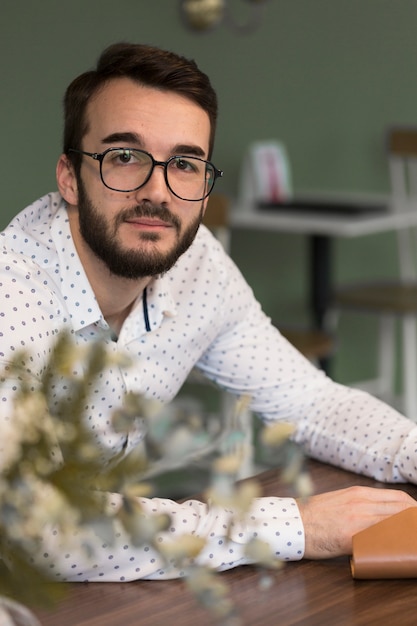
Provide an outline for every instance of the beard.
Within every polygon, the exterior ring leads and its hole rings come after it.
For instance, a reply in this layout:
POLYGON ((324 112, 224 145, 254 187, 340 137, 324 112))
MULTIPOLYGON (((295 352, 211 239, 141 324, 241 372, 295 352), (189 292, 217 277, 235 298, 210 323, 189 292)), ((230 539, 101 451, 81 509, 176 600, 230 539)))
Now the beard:
POLYGON ((166 208, 162 206, 154 206, 147 202, 132 208, 123 210, 111 224, 105 222, 98 208, 94 206, 87 193, 81 180, 78 179, 78 203, 79 225, 81 236, 93 252, 107 267, 112 274, 125 278, 135 280, 158 275, 167 272, 190 246, 194 240, 203 217, 203 204, 198 215, 181 234, 181 220, 166 208), (172 248, 166 252, 159 252, 156 245, 161 236, 157 233, 148 232, 138 233, 138 248, 130 249, 123 248, 117 238, 119 226, 128 219, 143 217, 157 218, 174 227, 176 234, 176 240, 172 248), (148 244, 145 249, 141 248, 141 242, 155 242, 154 249, 150 251, 148 244))

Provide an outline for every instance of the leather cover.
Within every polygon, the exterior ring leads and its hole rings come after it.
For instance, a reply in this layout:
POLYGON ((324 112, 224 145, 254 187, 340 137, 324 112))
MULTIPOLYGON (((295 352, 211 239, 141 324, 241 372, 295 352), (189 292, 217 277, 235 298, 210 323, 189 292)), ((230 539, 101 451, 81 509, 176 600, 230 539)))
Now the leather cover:
POLYGON ((353 555, 351 559, 351 570, 353 578, 360 579, 417 578, 417 507, 411 507, 380 522, 360 532, 353 536, 353 555))

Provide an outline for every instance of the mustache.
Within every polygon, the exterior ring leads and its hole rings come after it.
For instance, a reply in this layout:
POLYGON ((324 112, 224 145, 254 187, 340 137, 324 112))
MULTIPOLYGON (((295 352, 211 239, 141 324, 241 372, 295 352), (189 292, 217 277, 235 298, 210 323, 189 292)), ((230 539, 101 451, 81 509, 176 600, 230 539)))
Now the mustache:
POLYGON ((117 217, 116 221, 118 225, 123 222, 130 219, 145 217, 146 218, 156 218, 167 223, 172 225, 178 230, 181 226, 181 222, 179 218, 171 213, 166 207, 160 206, 155 206, 147 203, 143 203, 132 208, 122 211, 117 217))

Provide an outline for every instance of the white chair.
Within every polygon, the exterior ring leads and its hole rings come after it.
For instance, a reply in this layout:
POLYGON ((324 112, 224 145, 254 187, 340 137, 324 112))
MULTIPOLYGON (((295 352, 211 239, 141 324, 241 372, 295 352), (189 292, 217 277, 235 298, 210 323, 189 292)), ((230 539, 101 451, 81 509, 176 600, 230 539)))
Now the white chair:
MULTIPOLYGON (((372 392, 394 406, 398 404, 396 399, 394 382, 396 367, 399 357, 396 342, 396 321, 401 323, 401 337, 402 371, 403 381, 399 409, 412 420, 417 421, 417 274, 416 251, 417 240, 415 229, 398 229, 397 234, 399 273, 398 280, 375 282, 350 286, 336 291, 334 303, 337 314, 344 310, 357 311, 379 316, 379 337, 377 375, 375 380, 356 385, 372 392)), ((388 131, 387 144, 392 197, 392 210, 400 212, 412 208, 417 211, 417 128, 404 128, 396 127, 388 131)))

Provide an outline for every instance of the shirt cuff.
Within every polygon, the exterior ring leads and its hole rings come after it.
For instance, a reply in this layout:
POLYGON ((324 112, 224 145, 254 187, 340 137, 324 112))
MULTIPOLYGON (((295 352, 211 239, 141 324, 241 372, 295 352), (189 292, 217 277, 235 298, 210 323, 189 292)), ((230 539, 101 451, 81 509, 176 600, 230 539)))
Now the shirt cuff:
POLYGON ((301 560, 304 554, 305 544, 304 528, 297 503, 294 498, 263 497, 255 500, 249 513, 242 522, 238 520, 233 515, 230 525, 230 534, 228 538, 218 535, 209 537, 209 540, 197 559, 199 563, 220 570, 225 570, 241 565, 254 563, 254 560, 248 557, 245 552, 245 547, 253 538, 265 542, 269 546, 272 557, 282 561, 301 560))

